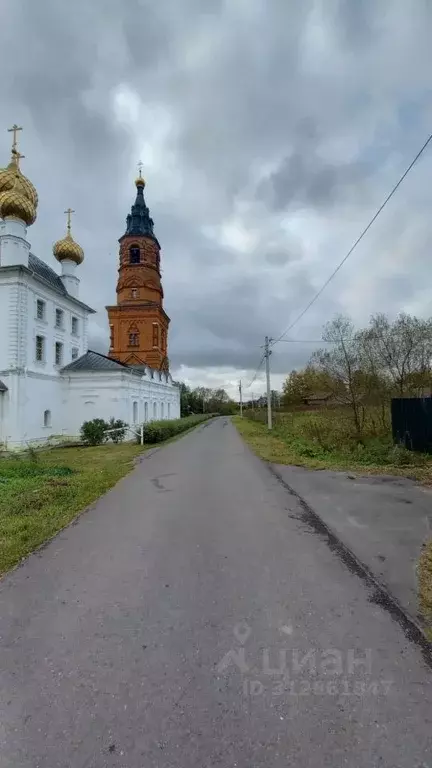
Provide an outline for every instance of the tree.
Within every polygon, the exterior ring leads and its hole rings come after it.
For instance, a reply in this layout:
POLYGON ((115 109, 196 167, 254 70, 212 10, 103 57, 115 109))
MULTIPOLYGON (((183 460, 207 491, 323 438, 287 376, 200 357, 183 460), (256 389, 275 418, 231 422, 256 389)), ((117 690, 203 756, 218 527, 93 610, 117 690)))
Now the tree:
POLYGON ((395 393, 399 396, 410 395, 421 395, 430 390, 431 384, 432 338, 432 320, 423 320, 401 313, 392 324, 384 314, 378 314, 372 317, 368 328, 358 333, 361 343, 364 366, 372 376, 380 378, 382 383, 386 383, 387 400, 395 393))
POLYGON ((333 392, 335 388, 334 382, 331 381, 327 373, 310 364, 304 369, 299 371, 293 370, 289 375, 283 385, 283 403, 285 406, 301 404, 314 395, 329 394, 333 392))
POLYGON ((334 398, 342 404, 346 404, 351 408, 356 432, 359 439, 361 438, 363 421, 362 404, 364 393, 362 384, 360 347, 358 338, 355 333, 352 321, 347 317, 340 315, 324 326, 323 340, 330 343, 331 347, 327 349, 319 349, 312 355, 311 362, 312 367, 325 374, 330 385, 334 398))

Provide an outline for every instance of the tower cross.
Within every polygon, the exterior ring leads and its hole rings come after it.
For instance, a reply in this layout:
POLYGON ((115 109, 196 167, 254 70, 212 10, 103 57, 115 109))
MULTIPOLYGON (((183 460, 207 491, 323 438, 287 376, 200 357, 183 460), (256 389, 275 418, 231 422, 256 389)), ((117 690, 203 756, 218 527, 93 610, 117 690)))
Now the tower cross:
POLYGON ((24 130, 20 127, 16 124, 15 123, 12 127, 7 129, 8 131, 13 133, 13 137, 12 150, 13 153, 17 152, 17 134, 18 132, 24 130))
POLYGON ((69 208, 63 213, 67 214, 67 226, 68 234, 70 234, 71 226, 71 215, 76 212, 73 209, 69 208))
POLYGON ((137 165, 139 172, 139 177, 142 178, 142 173, 143 163, 140 161, 137 165))

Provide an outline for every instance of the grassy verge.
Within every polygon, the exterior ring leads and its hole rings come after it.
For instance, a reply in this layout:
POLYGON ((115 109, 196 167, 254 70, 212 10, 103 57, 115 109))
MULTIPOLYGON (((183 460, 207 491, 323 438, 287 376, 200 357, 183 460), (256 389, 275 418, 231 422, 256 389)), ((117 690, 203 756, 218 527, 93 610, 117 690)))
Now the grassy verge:
POLYGON ((103 494, 132 469, 135 458, 147 450, 175 441, 194 429, 208 417, 182 419, 181 430, 167 429, 157 442, 143 446, 131 442, 115 445, 111 443, 95 447, 79 447, 59 448, 38 452, 22 457, 0 458, 0 575, 15 565, 23 558, 73 520, 76 515, 103 494))
POLYGON ((36 460, 21 458, 0 459, 0 574, 12 567, 24 557, 66 525, 84 508, 105 492, 132 468, 134 458, 143 450, 141 446, 126 443, 119 445, 106 445, 95 447, 61 448, 36 454, 36 460))
POLYGON ((429 627, 427 631, 428 638, 432 643, 432 540, 429 540, 424 547, 420 558, 418 571, 419 585, 419 596, 420 610, 425 620, 429 627))
POLYGON ((353 433, 352 423, 347 412, 341 409, 333 409, 325 411, 279 414, 270 434, 262 420, 234 417, 233 420, 242 435, 257 455, 266 460, 274 463, 295 465, 315 469, 345 470, 368 474, 391 474, 409 477, 428 484, 432 484, 432 456, 413 453, 400 446, 394 446, 388 430, 378 428, 373 411, 368 414, 369 418, 363 441, 359 442, 353 433))

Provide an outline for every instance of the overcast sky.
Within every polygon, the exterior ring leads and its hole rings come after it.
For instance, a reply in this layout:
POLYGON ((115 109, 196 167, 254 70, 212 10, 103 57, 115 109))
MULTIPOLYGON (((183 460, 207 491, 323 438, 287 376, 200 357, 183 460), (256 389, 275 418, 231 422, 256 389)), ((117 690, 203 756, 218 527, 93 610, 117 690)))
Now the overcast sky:
MULTIPOLYGON (((115 302, 118 244, 135 191, 136 164, 143 160, 147 199, 161 246, 166 310, 170 317, 169 354, 174 375, 195 385, 225 386, 233 394, 240 375, 247 385, 258 363, 265 334, 277 336, 299 313, 336 266, 430 133, 432 124, 432 4, 430 0, 300 0, 74 0, 2 0, 0 21, 1 101, 0 161, 7 164, 11 136, 5 131, 14 121, 25 127, 20 139, 23 170, 39 191, 38 220, 28 231, 33 251, 53 266, 52 243, 64 233, 66 207, 76 209, 72 232, 86 252, 81 271, 81 298, 99 311, 91 325, 91 347, 106 352, 108 339, 105 305, 115 302)), ((370 314, 382 310, 393 316, 400 310, 431 316, 432 186, 432 145, 347 264, 290 336, 299 339, 320 339, 322 324, 338 312, 349 313, 357 324, 366 323, 370 314)), ((305 363, 314 345, 280 344, 271 356, 276 388, 291 369, 305 363)), ((261 376, 251 388, 256 393, 264 390, 261 376)))

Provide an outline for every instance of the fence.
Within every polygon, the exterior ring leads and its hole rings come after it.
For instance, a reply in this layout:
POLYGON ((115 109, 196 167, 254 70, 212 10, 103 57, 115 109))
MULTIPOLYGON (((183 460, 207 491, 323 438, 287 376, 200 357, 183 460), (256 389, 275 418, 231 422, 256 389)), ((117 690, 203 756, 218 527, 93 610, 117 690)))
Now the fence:
POLYGON ((392 426, 393 439, 395 443, 401 443, 410 450, 424 452, 432 452, 432 397, 425 398, 393 398, 391 404, 392 426))

